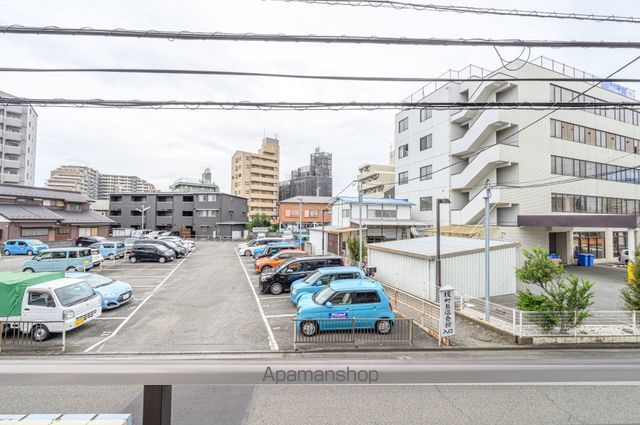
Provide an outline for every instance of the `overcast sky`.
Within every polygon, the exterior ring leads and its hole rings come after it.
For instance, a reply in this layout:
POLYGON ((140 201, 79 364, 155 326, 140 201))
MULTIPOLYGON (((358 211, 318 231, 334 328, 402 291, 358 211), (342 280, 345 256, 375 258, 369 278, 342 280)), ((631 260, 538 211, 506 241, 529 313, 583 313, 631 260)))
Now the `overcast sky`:
MULTIPOLYGON (((172 111, 38 108, 39 121, 35 184, 42 184, 53 168, 63 164, 83 164, 107 173, 136 174, 165 190, 176 177, 198 177, 203 168, 211 165, 214 179, 227 192, 230 185, 230 158, 235 150, 257 150, 263 135, 279 137, 281 144, 281 180, 294 168, 308 163, 308 155, 318 146, 333 154, 334 194, 354 179, 359 163, 386 162, 394 134, 394 111, 297 112, 225 111, 172 111)), ((42 1, 1 1, 1 24, 82 27, 268 33, 433 37, 561 39, 628 41, 636 36, 638 25, 517 18, 299 4, 257 0, 152 1, 148 0, 87 0, 42 1)), ((1 67, 156 67, 222 70, 386 76, 436 76, 449 69, 459 69, 471 63, 493 70, 501 64, 492 48, 375 46, 195 41, 174 41, 81 37, 0 35, 1 67)), ((399 101, 421 87, 419 83, 374 83, 201 76, 159 76, 116 74, 52 74, 30 75, 3 72, 0 76, 0 89, 18 96, 52 98, 165 99, 235 101, 399 101)), ((442 1, 438 3, 627 15, 640 15, 638 0, 508 1, 442 1)), ((533 49, 531 58, 544 55, 599 75, 606 75, 638 54, 632 50, 533 49)), ((637 76, 640 67, 636 64, 621 76, 637 76)), ((520 49, 501 49, 506 57, 516 57, 520 49)))

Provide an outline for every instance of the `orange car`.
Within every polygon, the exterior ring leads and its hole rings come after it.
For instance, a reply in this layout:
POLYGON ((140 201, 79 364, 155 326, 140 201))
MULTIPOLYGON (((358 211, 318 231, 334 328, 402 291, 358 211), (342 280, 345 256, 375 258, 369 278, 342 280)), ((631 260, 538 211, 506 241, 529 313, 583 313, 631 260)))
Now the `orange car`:
POLYGON ((255 265, 255 271, 258 273, 275 268, 279 265, 291 258, 309 255, 304 250, 297 250, 289 249, 287 250, 283 250, 277 253, 270 257, 263 257, 256 260, 255 265))

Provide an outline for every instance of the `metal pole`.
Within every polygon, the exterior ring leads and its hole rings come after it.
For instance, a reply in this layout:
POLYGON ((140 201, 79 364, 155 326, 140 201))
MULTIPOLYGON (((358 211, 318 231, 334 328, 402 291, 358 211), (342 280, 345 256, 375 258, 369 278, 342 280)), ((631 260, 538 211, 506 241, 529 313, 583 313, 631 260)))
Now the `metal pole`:
POLYGON ((485 200, 485 321, 490 322, 490 201, 491 195, 490 182, 487 178, 485 185, 486 194, 484 198, 485 200))
POLYGON ((439 199, 436 199, 436 300, 439 296, 439 290, 441 286, 441 256, 440 235, 441 231, 440 216, 440 204, 439 199))
POLYGON ((302 199, 300 198, 298 199, 299 203, 299 227, 298 231, 299 237, 300 248, 302 248, 302 240, 301 236, 302 230, 302 199))
POLYGON ((170 425, 171 421, 172 385, 144 385, 143 390, 143 410, 142 425, 170 425))
POLYGON ((358 184, 358 193, 359 215, 359 257, 358 266, 361 270, 363 262, 363 239, 362 204, 363 200, 362 193, 362 185, 360 181, 358 184))

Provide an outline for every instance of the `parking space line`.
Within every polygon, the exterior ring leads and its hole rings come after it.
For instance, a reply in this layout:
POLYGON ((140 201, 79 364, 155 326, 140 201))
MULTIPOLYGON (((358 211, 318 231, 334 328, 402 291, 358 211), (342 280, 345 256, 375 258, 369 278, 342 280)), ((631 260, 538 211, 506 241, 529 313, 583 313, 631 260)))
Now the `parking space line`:
POLYGON ((86 353, 91 351, 97 347, 104 344, 110 339, 116 335, 141 308, 163 285, 175 272, 185 262, 184 258, 180 263, 175 266, 170 272, 150 293, 126 318, 112 333, 100 341, 94 344, 88 348, 84 351, 86 353))
POLYGON ((142 285, 130 284, 131 287, 136 288, 154 288, 157 286, 153 285, 142 285))
POLYGON ((124 320, 127 318, 125 317, 98 317, 93 320, 124 320))
POLYGON ((255 298, 259 311, 268 333, 268 338, 269 346, 272 351, 276 351, 280 349, 279 348, 271 327, 268 322, 261 304, 256 291, 247 271, 240 256, 234 248, 234 251, 239 261, 247 279, 250 288, 255 298))
POLYGON ((263 300, 276 299, 290 299, 290 296, 288 295, 284 295, 286 296, 259 296, 259 299, 263 300))
POLYGON ((296 316, 296 314, 280 314, 278 315, 268 315, 266 316, 268 319, 275 318, 294 317, 296 316))

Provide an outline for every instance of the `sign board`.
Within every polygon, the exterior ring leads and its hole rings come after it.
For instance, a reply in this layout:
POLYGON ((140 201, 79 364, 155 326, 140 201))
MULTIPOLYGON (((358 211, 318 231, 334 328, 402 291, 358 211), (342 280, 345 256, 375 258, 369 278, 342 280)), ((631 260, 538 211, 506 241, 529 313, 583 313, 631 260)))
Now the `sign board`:
POLYGON ((332 319, 344 319, 348 318, 348 312, 331 312, 333 313, 329 313, 329 318, 332 319))
POLYGON ((450 286, 439 288, 440 311, 439 332, 440 337, 444 337, 447 338, 455 335, 455 311, 454 292, 454 288, 450 286))
POLYGON ((606 90, 619 94, 623 96, 631 98, 635 98, 635 91, 611 82, 602 82, 601 87, 606 90))

